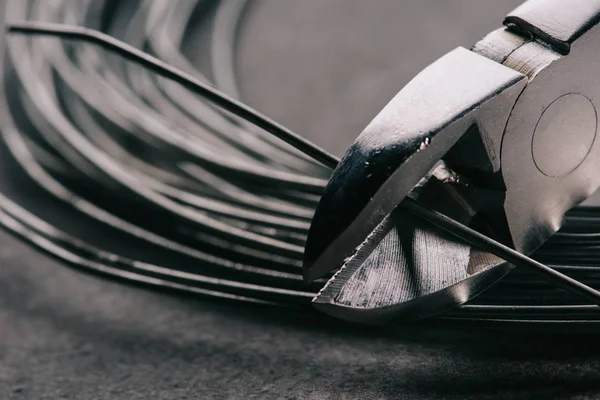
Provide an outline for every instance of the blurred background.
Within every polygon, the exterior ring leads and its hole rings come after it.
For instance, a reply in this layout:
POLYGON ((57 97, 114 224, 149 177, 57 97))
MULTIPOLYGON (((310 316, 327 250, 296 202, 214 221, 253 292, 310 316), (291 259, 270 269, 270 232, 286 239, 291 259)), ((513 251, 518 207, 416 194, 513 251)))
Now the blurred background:
MULTIPOLYGON (((166 294, 103 279, 68 268, 2 231, 0 235, 0 398, 12 399, 186 399, 338 399, 597 398, 600 392, 598 349, 593 336, 413 328, 366 328, 301 313, 166 294)), ((501 24, 504 16, 522 1, 516 0, 432 0, 410 1, 388 0, 252 0, 240 28, 236 62, 241 100, 339 156, 392 96, 429 63, 458 46, 469 47, 501 24)), ((214 72, 209 57, 211 24, 187 27, 190 38, 183 49, 193 65, 210 77, 214 72)), ((25 186, 4 184, 3 192, 19 191, 22 201, 32 205, 47 201, 37 190, 25 186)), ((18 167, 8 161, 1 175, 4 180, 26 181, 18 167)), ((112 2, 112 7, 137 8, 159 0, 112 2)), ((203 9, 207 16, 216 9, 216 0, 203 9)), ((102 244, 102 233, 86 232, 102 244)), ((94 7, 106 7, 106 2, 94 0, 94 7)), ((110 62, 111 56, 91 63, 110 62)), ((72 231, 86 234, 83 226, 72 231)), ((83 4, 72 0, 74 10, 83 4)), ((3 149, 3 161, 10 158, 3 149)), ((51 206, 43 212, 53 214, 51 206)))

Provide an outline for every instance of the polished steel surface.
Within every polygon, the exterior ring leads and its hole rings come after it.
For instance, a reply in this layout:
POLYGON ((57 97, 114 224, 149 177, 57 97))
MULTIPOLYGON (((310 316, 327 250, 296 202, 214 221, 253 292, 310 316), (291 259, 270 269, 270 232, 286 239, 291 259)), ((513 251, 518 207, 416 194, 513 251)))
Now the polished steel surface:
POLYGON ((525 85, 526 79, 522 74, 462 48, 449 53, 424 70, 401 91, 396 96, 369 125, 350 148, 335 171, 315 213, 305 252, 305 278, 313 280, 337 268, 371 232, 432 169, 437 163, 472 126, 480 126, 485 135, 487 156, 492 167, 497 168, 501 136, 512 105, 525 85))

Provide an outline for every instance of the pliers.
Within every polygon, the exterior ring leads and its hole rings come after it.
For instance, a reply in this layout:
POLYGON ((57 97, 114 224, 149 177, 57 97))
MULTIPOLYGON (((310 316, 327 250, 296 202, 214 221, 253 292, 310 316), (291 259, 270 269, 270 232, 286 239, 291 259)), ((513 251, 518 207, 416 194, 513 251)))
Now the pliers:
POLYGON ((506 261, 461 241, 414 216, 398 205, 411 198, 524 254, 530 254, 560 229, 565 213, 600 188, 600 142, 597 137, 600 94, 600 0, 529 0, 505 17, 503 28, 493 31, 471 49, 457 48, 434 62, 407 84, 361 133, 336 168, 326 188, 313 219, 305 251, 304 276, 307 282, 328 276, 329 280, 312 302, 318 309, 347 320, 378 323, 430 316, 466 302, 498 281, 513 268, 506 261))

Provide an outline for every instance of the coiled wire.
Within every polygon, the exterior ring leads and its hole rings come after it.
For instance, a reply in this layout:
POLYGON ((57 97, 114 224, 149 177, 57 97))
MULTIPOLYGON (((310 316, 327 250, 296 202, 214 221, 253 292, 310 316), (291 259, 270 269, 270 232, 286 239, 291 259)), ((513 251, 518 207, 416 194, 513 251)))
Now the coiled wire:
MULTIPOLYGON (((196 294, 305 309, 323 282, 306 287, 300 278, 303 247, 314 210, 331 171, 266 132, 213 105, 179 85, 85 43, 44 38, 12 37, 7 43, 4 79, 3 152, 15 162, 14 175, 36 184, 26 189, 44 197, 44 202, 28 200, 9 186, 0 188, 0 224, 9 231, 58 258, 85 270, 144 284, 196 294)), ((56 22, 92 27, 131 44, 232 95, 238 97, 234 64, 237 31, 247 5, 247 0, 126 1, 110 0, 9 0, 6 19, 56 22), (212 30, 208 49, 212 72, 210 79, 202 74, 190 59, 189 49, 203 30, 212 30)), ((437 322, 482 325, 599 328, 600 308, 579 303, 579 299, 520 269, 471 302, 437 318, 437 322)), ((600 208, 580 207, 570 212, 564 227, 534 257, 593 287, 600 287, 600 208)))

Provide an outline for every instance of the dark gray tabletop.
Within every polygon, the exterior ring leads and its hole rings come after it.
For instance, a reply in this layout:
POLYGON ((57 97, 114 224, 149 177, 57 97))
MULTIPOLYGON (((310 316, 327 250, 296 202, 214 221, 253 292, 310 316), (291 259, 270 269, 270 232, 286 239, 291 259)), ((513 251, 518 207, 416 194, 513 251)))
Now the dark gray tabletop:
MULTIPOLYGON (((329 319, 262 308, 180 297, 104 280, 70 269, 34 251, 7 234, 0 232, 0 399, 8 399, 369 399, 600 398, 600 354, 595 336, 506 333, 444 329, 402 328, 390 329, 357 327, 329 319)), ((468 47, 501 23, 503 16, 521 1, 517 0, 376 0, 261 0, 253 7, 245 26, 239 65, 244 101, 340 155, 381 107, 418 71, 446 52, 460 45, 468 47)))

